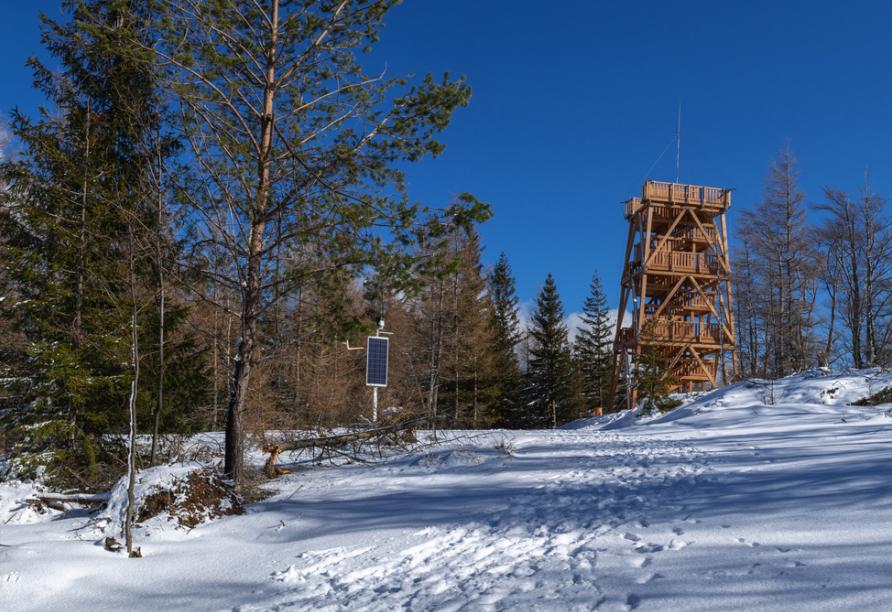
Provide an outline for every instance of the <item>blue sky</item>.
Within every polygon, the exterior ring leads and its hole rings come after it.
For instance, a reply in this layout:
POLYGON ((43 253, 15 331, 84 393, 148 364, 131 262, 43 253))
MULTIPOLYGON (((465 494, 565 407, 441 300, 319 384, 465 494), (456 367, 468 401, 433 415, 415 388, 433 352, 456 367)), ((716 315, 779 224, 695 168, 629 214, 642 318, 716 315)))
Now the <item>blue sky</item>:
MULTIPOLYGON (((892 19, 892 2, 618 2, 521 0, 410 0, 393 10, 371 62, 387 63, 389 74, 443 72, 467 75, 474 92, 470 107, 459 112, 444 137, 448 149, 439 159, 422 163, 409 171, 411 196, 434 205, 444 204, 465 190, 492 204, 495 215, 482 229, 487 264, 506 251, 516 273, 521 300, 532 301, 549 270, 554 273, 568 312, 580 310, 592 271, 599 270, 612 302, 617 302, 626 227, 619 202, 638 193, 646 172, 673 140, 678 103, 682 105, 681 181, 734 188, 731 238, 741 211, 759 201, 768 164, 788 139, 799 160, 807 201, 819 203, 824 185, 857 191, 869 166, 875 191, 892 196, 892 55, 888 29, 892 19)), ((40 102, 23 61, 40 50, 36 11, 58 14, 59 1, 37 0, 5 5, 0 26, 1 112, 17 105, 30 112, 40 102)), ((671 146, 647 176, 660 180, 674 179, 674 150, 671 146)))

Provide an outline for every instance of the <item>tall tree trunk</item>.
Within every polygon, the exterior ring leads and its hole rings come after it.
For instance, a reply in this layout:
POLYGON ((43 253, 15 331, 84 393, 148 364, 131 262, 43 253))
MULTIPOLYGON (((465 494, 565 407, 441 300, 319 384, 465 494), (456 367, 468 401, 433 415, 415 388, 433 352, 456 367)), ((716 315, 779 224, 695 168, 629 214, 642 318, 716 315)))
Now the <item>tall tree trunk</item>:
POLYGON ((453 396, 454 419, 457 425, 459 423, 461 414, 460 405, 460 392, 461 362, 459 332, 460 328, 459 317, 459 294, 460 274, 457 270, 453 275, 452 289, 453 289, 452 311, 451 315, 452 319, 452 336, 451 340, 452 344, 453 396))
POLYGON ((218 266, 218 255, 215 248, 214 255, 214 274, 212 282, 212 301, 214 305, 212 309, 212 385, 213 389, 211 423, 210 431, 216 431, 217 420, 218 416, 219 386, 218 374, 219 364, 219 339, 218 335, 219 331, 218 322, 219 315, 217 306, 218 302, 217 278, 218 266))
MULTIPOLYGON (((87 206, 89 183, 89 163, 91 151, 90 145, 91 129, 91 101, 87 99, 84 132, 84 147, 82 187, 80 202, 80 215, 78 231, 78 263, 75 296, 74 328, 71 342, 76 350, 81 344, 83 332, 83 301, 85 289, 86 263, 86 234, 87 206)), ((71 401, 69 419, 70 423, 69 444, 72 449, 76 446, 78 419, 78 411, 75 403, 71 401)))
POLYGON ((876 221, 873 208, 874 204, 874 199, 870 192, 868 177, 866 172, 863 201, 863 214, 865 278, 864 304, 866 329, 866 361, 868 366, 875 366, 877 355, 875 321, 875 276, 876 264, 875 249, 877 240, 876 221))
POLYGON ((124 532, 126 547, 129 557, 141 556, 138 549, 134 552, 133 545, 132 530, 135 514, 135 493, 137 442, 137 397, 139 378, 138 316, 134 254, 134 239, 132 226, 128 227, 129 241, 128 273, 130 289, 131 311, 131 366, 132 378, 129 405, 128 470, 127 505, 124 532))
POLYGON ((429 345, 430 355, 429 360, 428 387, 427 398, 429 414, 435 426, 438 415, 438 393, 440 381, 440 370, 442 361, 444 316, 443 312, 444 292, 442 278, 435 281, 436 287, 436 299, 433 304, 434 310, 430 318, 430 334, 429 345))
POLYGON ((473 374, 473 394, 472 398, 473 404, 472 403, 473 409, 472 426, 475 430, 478 428, 479 410, 479 401, 478 378, 477 367, 473 374))
POLYGON ((824 367, 829 367, 831 360, 835 330, 835 324, 837 308, 837 299, 839 284, 839 268, 837 263, 835 250, 832 245, 828 245, 828 252, 826 256, 823 278, 826 292, 830 299, 830 316, 824 350, 821 356, 821 361, 820 365, 824 367))
POLYGON ((272 0, 269 24, 270 36, 266 57, 263 110, 260 126, 256 194, 251 219, 250 238, 247 258, 245 284, 242 291, 241 320, 241 336, 236 353, 232 376, 233 384, 227 411, 224 471, 237 487, 241 483, 243 471, 243 419, 256 347, 257 319, 261 308, 262 290, 261 258, 264 247, 264 238, 269 197, 271 152, 274 126, 274 101, 276 89, 276 47, 279 25, 278 20, 279 0, 272 0))
POLYGON ((165 354, 165 303, 164 254, 163 246, 164 234, 164 206, 162 186, 163 170, 161 156, 159 147, 158 158, 158 210, 156 244, 156 255, 158 270, 159 296, 159 334, 158 338, 159 358, 159 368, 157 388, 157 404, 155 408, 150 456, 150 465, 154 466, 156 462, 160 423, 164 400, 165 354))

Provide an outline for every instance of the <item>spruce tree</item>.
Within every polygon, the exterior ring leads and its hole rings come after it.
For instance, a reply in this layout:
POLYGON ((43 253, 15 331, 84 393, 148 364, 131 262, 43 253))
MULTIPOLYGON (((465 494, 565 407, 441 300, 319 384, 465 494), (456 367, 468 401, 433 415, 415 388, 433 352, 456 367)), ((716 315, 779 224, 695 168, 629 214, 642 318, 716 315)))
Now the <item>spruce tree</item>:
POLYGON ((563 308, 553 276, 549 273, 542 289, 539 293, 530 331, 531 343, 530 371, 528 372, 526 421, 528 425, 555 427, 559 424, 580 416, 582 405, 578 375, 572 358, 563 308))
POLYGON ((495 329, 495 341, 492 347, 493 358, 499 397, 495 409, 498 416, 498 423, 504 427, 514 427, 520 425, 521 394, 523 389, 516 350, 523 337, 519 320, 519 301, 516 295, 515 282, 507 256, 503 251, 489 276, 488 283, 495 329))
MULTIPOLYGON (((37 86, 55 108, 43 108, 34 120, 15 110, 10 127, 22 146, 22 156, 3 163, 0 181, 7 185, 0 195, 0 240, 8 266, 2 280, 4 292, 17 296, 16 307, 6 313, 24 339, 22 351, 27 357, 20 379, 25 382, 15 418, 18 423, 40 423, 29 431, 34 442, 56 451, 55 456, 68 466, 88 466, 87 477, 114 477, 115 469, 100 469, 104 460, 117 467, 121 451, 106 434, 127 429, 128 393, 132 372, 129 348, 133 289, 128 264, 134 250, 141 322, 156 319, 148 242, 159 234, 148 168, 170 149, 157 141, 163 123, 153 70, 145 55, 135 54, 131 39, 144 35, 145 7, 123 0, 92 0, 63 2, 68 19, 59 23, 42 16, 42 42, 61 67, 51 69, 36 59, 29 60, 37 86)), ((193 375, 183 396, 193 399, 201 398, 193 375)), ((154 405, 153 393, 140 388, 140 405, 154 405)), ((140 328, 140 342, 152 346, 157 341, 140 328)), ((142 379, 151 379, 154 373, 150 368, 142 379)))
POLYGON ((644 345, 637 361, 637 367, 635 373, 635 383, 638 393, 638 401, 646 408, 659 408, 664 405, 664 401, 669 389, 669 381, 666 376, 666 364, 665 357, 661 355, 652 342, 652 331, 647 324, 642 331, 642 337, 644 345))
POLYGON ((613 327, 610 322, 607 298, 603 290, 599 276, 596 272, 591 279, 590 292, 584 303, 580 326, 574 342, 574 352, 582 379, 583 393, 588 410, 606 406, 609 392, 612 364, 612 347, 613 327))
POLYGON ((42 16, 42 43, 61 65, 60 72, 49 68, 36 59, 29 60, 37 86, 55 106, 55 112, 44 108, 35 121, 15 110, 10 128, 23 146, 23 157, 4 163, 5 192, 0 234, 10 265, 5 282, 21 299, 11 315, 27 339, 28 367, 25 419, 42 423, 34 436, 51 445, 65 442, 71 460, 96 464, 96 444, 103 445, 101 434, 122 427, 126 419, 127 361, 129 314, 123 306, 127 300, 127 225, 136 219, 144 159, 141 152, 144 130, 153 122, 152 82, 144 66, 123 54, 123 47, 116 49, 113 41, 88 27, 87 22, 113 23, 120 30, 134 27, 133 16, 123 1, 64 2, 71 20, 59 23, 42 16))

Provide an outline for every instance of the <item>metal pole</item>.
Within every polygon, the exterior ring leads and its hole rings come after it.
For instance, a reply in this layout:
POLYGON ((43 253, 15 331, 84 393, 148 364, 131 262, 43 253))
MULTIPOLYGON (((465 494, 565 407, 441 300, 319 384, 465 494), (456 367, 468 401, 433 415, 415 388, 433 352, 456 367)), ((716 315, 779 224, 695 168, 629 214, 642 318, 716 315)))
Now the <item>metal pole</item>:
POLYGON ((680 179, 680 154, 681 132, 681 104, 679 101, 678 110, 678 118, 676 136, 676 178, 675 182, 678 183, 680 179))
POLYGON ((378 420, 378 386, 373 387, 373 403, 372 422, 377 424, 378 420))

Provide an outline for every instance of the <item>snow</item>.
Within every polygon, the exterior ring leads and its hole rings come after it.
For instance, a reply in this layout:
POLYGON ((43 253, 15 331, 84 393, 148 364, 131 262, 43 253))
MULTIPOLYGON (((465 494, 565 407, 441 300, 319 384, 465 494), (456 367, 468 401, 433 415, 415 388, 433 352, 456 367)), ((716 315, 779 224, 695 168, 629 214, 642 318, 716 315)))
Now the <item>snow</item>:
MULTIPOLYGON (((192 472, 206 467, 196 462, 187 462, 158 466, 143 470, 138 472, 134 489, 134 497, 136 501, 133 515, 138 516, 141 509, 140 502, 156 492, 174 490, 179 483, 184 483, 192 472)), ((128 500, 128 478, 126 475, 119 479, 111 491, 109 502, 99 514, 97 525, 107 535, 118 539, 123 538, 123 528, 126 520, 128 500)), ((165 520, 169 517, 160 517, 159 520, 165 520)))
MULTIPOLYGON (((278 494, 250 506, 246 515, 225 517, 190 530, 162 523, 134 530, 145 558, 131 559, 102 550, 98 525, 84 514, 5 522, 30 484, 5 482, 0 489, 0 609, 32 610, 63 606, 67 611, 101 609, 154 610, 165 609, 460 610, 748 610, 807 611, 892 609, 892 582, 888 578, 892 556, 892 421, 887 406, 856 408, 847 404, 892 384, 892 374, 875 370, 837 374, 815 371, 774 382, 742 382, 696 398, 667 415, 622 414, 586 420, 555 431, 452 432, 448 442, 379 463, 298 470, 273 482, 278 494)), ((146 477, 144 484, 169 478, 161 473, 146 477)))
MULTIPOLYGON (((26 503, 25 500, 43 492, 43 488, 32 482, 23 482, 19 480, 12 480, 0 483, 0 520, 7 525, 31 524, 41 522, 56 514, 54 510, 47 510, 47 514, 42 514, 35 510, 31 505, 26 503)), ((0 529, 0 539, 4 531, 0 529)))

